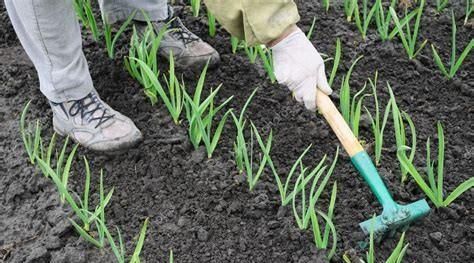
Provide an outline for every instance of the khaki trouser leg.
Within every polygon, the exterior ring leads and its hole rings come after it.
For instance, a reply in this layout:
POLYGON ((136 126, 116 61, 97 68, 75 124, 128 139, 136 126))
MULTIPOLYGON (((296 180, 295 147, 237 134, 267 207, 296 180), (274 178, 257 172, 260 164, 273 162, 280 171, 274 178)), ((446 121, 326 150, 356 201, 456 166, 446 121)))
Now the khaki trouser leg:
POLYGON ((281 35, 288 27, 298 22, 300 18, 297 9, 296 5, 293 0, 204 0, 206 5, 223 27, 233 35, 241 39, 245 39, 251 45, 267 43, 281 35))

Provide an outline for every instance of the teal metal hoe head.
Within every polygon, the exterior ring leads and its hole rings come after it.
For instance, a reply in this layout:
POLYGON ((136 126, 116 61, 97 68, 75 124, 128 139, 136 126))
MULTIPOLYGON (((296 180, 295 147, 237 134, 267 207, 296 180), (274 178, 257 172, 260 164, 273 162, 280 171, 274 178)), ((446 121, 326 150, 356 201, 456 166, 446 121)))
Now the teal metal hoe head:
POLYGON ((409 226, 413 222, 423 218, 429 214, 430 208, 427 202, 423 199, 410 204, 404 205, 396 205, 389 208, 385 207, 381 215, 378 216, 374 219, 370 219, 363 222, 359 224, 365 234, 369 234, 373 228, 374 236, 379 239, 380 239, 386 236, 392 236, 398 231, 405 231, 409 226))
POLYGON ((364 150, 351 157, 351 161, 364 179, 372 191, 383 208, 382 214, 373 219, 367 220, 359 224, 363 230, 367 235, 373 230, 375 236, 379 239, 383 238, 385 236, 391 236, 398 230, 405 231, 411 223, 422 218, 428 214, 430 210, 428 203, 423 199, 407 205, 400 205, 395 202, 379 174, 375 166, 369 156, 364 150))

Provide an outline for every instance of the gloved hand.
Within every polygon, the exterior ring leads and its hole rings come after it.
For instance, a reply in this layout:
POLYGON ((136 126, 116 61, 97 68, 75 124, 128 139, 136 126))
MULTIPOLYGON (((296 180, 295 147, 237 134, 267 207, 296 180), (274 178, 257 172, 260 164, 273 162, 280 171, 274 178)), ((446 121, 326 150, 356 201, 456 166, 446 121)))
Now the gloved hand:
POLYGON ((281 40, 271 48, 273 56, 274 71, 276 78, 279 83, 287 86, 292 91, 295 98, 298 102, 303 102, 306 108, 313 111, 316 109, 316 87, 329 96, 333 91, 329 86, 325 73, 325 68, 323 59, 312 44, 298 27, 296 30, 281 40))

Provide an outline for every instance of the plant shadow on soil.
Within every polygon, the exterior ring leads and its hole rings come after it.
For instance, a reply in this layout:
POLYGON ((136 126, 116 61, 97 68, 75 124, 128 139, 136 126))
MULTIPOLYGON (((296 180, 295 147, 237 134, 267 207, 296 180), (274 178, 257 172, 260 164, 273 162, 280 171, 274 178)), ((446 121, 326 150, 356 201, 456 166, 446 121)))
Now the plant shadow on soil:
MULTIPOLYGON (((176 262, 324 262, 325 252, 315 249, 310 231, 298 231, 290 207, 281 208, 277 188, 270 171, 266 171, 254 191, 250 192, 243 176, 237 173, 231 152, 235 129, 229 120, 220 144, 212 159, 207 159, 203 149, 194 150, 187 137, 185 125, 175 126, 163 106, 151 106, 139 86, 124 69, 122 60, 128 42, 124 37, 118 45, 122 47, 115 60, 109 60, 102 44, 97 45, 88 34, 84 34, 84 49, 96 87, 104 100, 134 120, 146 137, 141 144, 119 156, 103 156, 81 150, 91 161, 94 173, 93 184, 97 189, 99 169, 105 168, 105 188, 116 187, 107 211, 108 223, 119 226, 130 249, 145 217, 151 218, 142 256, 143 262, 166 262, 169 250, 174 250, 176 262)), ((19 114, 27 101, 31 99, 29 120, 38 119, 43 123, 45 136, 51 136, 51 110, 39 90, 36 73, 15 36, 2 2, 0 8, 0 138, 0 194, 0 258, 10 262, 114 262, 111 254, 91 247, 78 237, 66 219, 70 211, 59 205, 57 194, 51 183, 28 163, 19 134, 19 114)), ((346 22, 340 5, 324 14, 320 1, 298 1, 303 29, 308 30, 313 17, 317 14, 317 24, 313 41, 321 52, 332 54, 337 37, 341 38, 343 45, 343 63, 334 86, 337 93, 341 77, 358 55, 365 55, 352 77, 352 87, 360 89, 366 79, 379 71, 379 83, 390 82, 398 99, 399 106, 412 116, 418 131, 419 149, 423 149, 427 136, 434 136, 436 120, 444 124, 447 140, 445 189, 449 192, 472 175, 474 129, 474 87, 472 55, 466 60, 457 77, 450 81, 445 80, 432 61, 429 48, 425 48, 416 61, 409 61, 398 40, 384 43, 379 40, 374 30, 370 30, 366 42, 362 41, 354 25, 346 22)), ((176 10, 190 28, 214 46, 221 54, 222 62, 219 68, 209 71, 206 87, 224 86, 217 98, 221 101, 234 94, 232 105, 238 112, 255 87, 261 87, 247 114, 265 134, 272 128, 274 133, 273 159, 280 172, 287 172, 300 153, 312 142, 313 146, 304 162, 311 166, 327 154, 331 160, 336 150, 337 140, 321 117, 308 112, 294 102, 285 88, 270 84, 260 66, 250 64, 244 54, 232 55, 228 36, 221 28, 215 38, 208 37, 205 19, 192 17, 188 9, 177 6, 176 10)), ((433 210, 429 216, 408 229, 406 240, 410 244, 405 262, 470 262, 474 256, 473 191, 469 190, 446 209, 433 210)), ((347 250, 362 256, 366 253, 357 246, 364 237, 357 224, 380 212, 380 207, 367 187, 351 165, 348 156, 342 153, 331 181, 337 180, 339 187, 334 219, 338 234, 337 256, 333 261, 341 263, 341 257, 347 250)), ((397 201, 408 203, 425 197, 413 181, 401 186, 399 166, 396 160, 393 133, 387 132, 380 172, 397 201)), ((442 56, 447 58, 450 41, 450 11, 437 16, 431 5, 426 9, 421 29, 422 36, 442 47, 442 56)), ((377 260, 386 259, 398 240, 399 235, 376 246, 377 260)), ((71 188, 80 193, 84 177, 81 165, 78 161, 71 176, 71 188)), ((473 36, 472 27, 458 27, 458 45, 463 48, 473 36)), ((361 136, 366 142, 370 154, 372 137, 366 118, 361 125, 361 136)), ((384 104, 389 96, 380 84, 379 93, 384 104)), ((324 211, 329 200, 328 191, 320 198, 324 211)), ((460 21, 463 5, 457 3, 454 7, 460 21)), ((196 82, 194 77, 185 76, 189 87, 196 82)), ((423 160, 424 152, 419 150, 416 160, 423 160)), ((373 111, 372 102, 366 104, 373 111)))

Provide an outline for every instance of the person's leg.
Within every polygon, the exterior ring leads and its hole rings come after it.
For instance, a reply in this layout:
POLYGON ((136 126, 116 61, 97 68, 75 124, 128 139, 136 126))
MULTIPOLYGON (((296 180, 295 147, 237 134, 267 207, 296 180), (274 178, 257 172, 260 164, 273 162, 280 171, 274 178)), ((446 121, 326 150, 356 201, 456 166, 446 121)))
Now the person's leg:
POLYGON ((55 131, 61 135, 67 135, 80 144, 93 150, 104 151, 112 151, 124 149, 138 142, 142 137, 140 132, 130 119, 115 111, 99 98, 93 86, 87 63, 82 50, 82 42, 79 25, 73 9, 71 0, 5 0, 6 7, 14 28, 20 41, 33 63, 38 73, 41 91, 49 100, 53 113, 53 124, 55 131))
POLYGON ((142 11, 146 13, 149 17, 151 21, 158 21, 167 19, 169 15, 168 12, 168 5, 167 0, 99 0, 100 7, 103 14, 106 18, 109 23, 114 23, 121 20, 125 20, 127 18, 135 11, 137 11, 134 20, 145 21, 142 11))
POLYGON ((75 17, 71 2, 66 0, 43 0, 39 1, 27 0, 5 0, 7 10, 14 28, 21 43, 36 68, 40 82, 40 88, 43 94, 51 101, 60 102, 82 98, 93 90, 93 86, 86 60, 82 51, 82 42, 79 25, 75 17))

